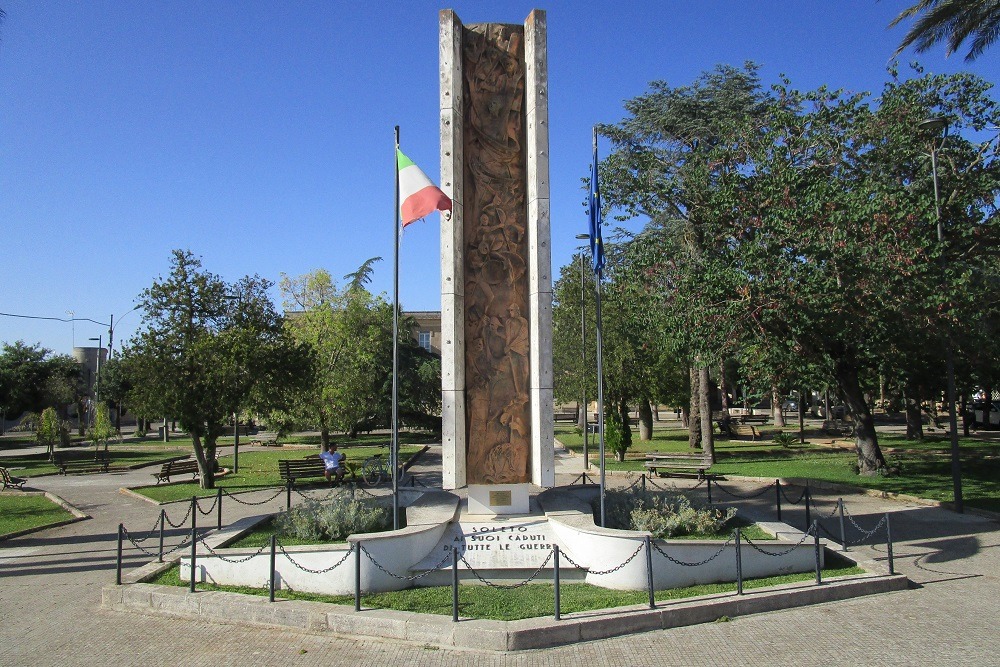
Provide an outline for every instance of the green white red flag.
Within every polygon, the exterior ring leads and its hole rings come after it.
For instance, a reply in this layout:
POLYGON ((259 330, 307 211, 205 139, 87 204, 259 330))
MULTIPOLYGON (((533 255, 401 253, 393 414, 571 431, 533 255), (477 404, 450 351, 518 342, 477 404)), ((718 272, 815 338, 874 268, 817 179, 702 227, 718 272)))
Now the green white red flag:
POLYGON ((426 176, 423 171, 397 148, 397 162, 401 221, 403 227, 435 211, 452 211, 452 200, 426 176))

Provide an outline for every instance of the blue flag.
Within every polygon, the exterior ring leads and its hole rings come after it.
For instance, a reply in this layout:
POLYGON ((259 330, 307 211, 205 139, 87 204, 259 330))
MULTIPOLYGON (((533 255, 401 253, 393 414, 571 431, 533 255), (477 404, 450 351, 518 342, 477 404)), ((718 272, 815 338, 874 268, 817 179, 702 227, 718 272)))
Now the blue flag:
POLYGON ((593 161, 588 204, 589 204, 589 228, 590 244, 594 273, 601 277, 605 261, 601 229, 601 208, 598 169, 597 138, 597 130, 595 126, 593 138, 593 161))

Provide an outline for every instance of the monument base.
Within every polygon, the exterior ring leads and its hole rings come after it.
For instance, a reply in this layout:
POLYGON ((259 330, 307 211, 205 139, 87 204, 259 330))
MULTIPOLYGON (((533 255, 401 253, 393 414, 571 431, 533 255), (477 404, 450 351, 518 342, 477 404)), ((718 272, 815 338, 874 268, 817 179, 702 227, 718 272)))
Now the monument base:
POLYGON ((474 515, 498 515, 527 514, 529 510, 529 490, 531 485, 526 483, 516 484, 468 485, 468 513, 474 515))

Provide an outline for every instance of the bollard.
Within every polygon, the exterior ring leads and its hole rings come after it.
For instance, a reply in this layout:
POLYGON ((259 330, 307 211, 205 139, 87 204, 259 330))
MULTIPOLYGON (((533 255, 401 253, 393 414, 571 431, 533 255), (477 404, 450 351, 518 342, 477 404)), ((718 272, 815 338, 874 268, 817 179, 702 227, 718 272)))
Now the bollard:
POLYGON ((121 585, 122 581, 122 565, 123 543, 123 538, 124 526, 120 523, 118 526, 117 549, 116 574, 116 585, 121 585))
POLYGON ((893 545, 890 524, 889 515, 887 512, 885 515, 887 539, 887 549, 889 573, 893 575, 895 574, 894 567, 893 545))
POLYGON ((276 535, 272 534, 270 538, 269 592, 269 602, 275 602, 275 584, 276 562, 276 535))
POLYGON ((846 536, 844 503, 843 498, 839 498, 839 513, 840 531, 842 542, 842 551, 845 552, 848 550, 846 536))
POLYGON ((710 506, 713 504, 712 495, 712 489, 711 480, 712 480, 711 476, 706 476, 707 488, 707 501, 710 506))
POLYGON ((164 543, 165 521, 165 509, 161 509, 160 515, 159 532, 158 562, 162 563, 163 561, 164 543))
POLYGON ((781 513, 781 490, 780 479, 775 479, 776 497, 777 519, 779 522, 782 520, 781 513))
POLYGON ((556 621, 561 620, 560 587, 560 553, 558 545, 553 545, 554 571, 554 617, 556 621))
POLYGON ((291 506, 292 479, 289 479, 286 483, 286 510, 290 510, 291 506))
POLYGON ((817 585, 822 585, 821 568, 821 563, 820 540, 818 532, 818 522, 814 522, 812 525, 812 530, 814 535, 815 557, 816 581, 817 585))
POLYGON ((805 520, 807 531, 810 525, 812 525, 810 507, 811 495, 808 486, 807 486, 804 492, 805 506, 805 520))
POLYGON ((196 568, 197 526, 197 498, 192 496, 192 506, 191 519, 192 523, 191 536, 191 561, 190 584, 190 592, 194 593, 196 589, 196 568))
POLYGON ((646 492, 646 474, 642 472, 641 477, 641 488, 644 493, 646 492))
POLYGON ((458 559, 457 548, 452 545, 452 601, 453 611, 452 618, 453 622, 457 622, 459 618, 458 610, 459 606, 458 581, 459 581, 458 568, 458 559))
POLYGON ((220 532, 223 526, 222 513, 222 498, 223 494, 221 486, 217 491, 217 528, 220 532))
POLYGON ((647 535, 645 538, 645 546, 647 569, 647 578, 649 602, 649 609, 656 609, 654 588, 654 584, 652 560, 651 537, 647 535))
POLYGON ((736 559, 737 593, 739 595, 743 595, 743 577, 742 570, 741 547, 741 528, 735 528, 735 549, 736 559))
POLYGON ((362 546, 360 540, 354 544, 355 550, 355 611, 361 611, 361 558, 362 546))

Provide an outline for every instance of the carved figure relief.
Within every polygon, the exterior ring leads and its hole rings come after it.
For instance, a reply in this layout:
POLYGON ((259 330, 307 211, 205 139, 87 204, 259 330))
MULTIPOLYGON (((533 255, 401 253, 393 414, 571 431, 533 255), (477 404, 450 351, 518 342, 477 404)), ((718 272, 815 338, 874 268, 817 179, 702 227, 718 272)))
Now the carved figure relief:
POLYGON ((469 484, 529 482, 530 423, 529 388, 529 331, 527 318, 526 163, 524 152, 524 29, 518 25, 483 24, 466 26, 463 32, 464 112, 465 298, 467 466, 469 484))

